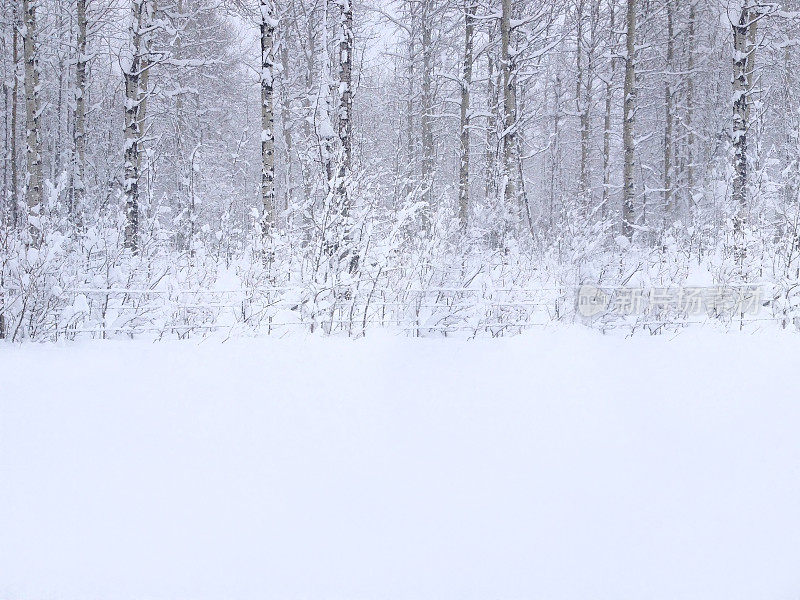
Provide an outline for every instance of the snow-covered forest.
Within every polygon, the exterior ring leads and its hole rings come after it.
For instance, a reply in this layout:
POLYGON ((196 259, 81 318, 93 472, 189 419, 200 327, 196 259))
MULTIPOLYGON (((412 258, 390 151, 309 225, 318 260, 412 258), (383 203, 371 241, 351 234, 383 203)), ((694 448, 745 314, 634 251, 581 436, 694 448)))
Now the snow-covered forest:
POLYGON ((0 600, 799 600, 800 582, 800 0, 0 0, 0 600))
MULTIPOLYGON (((796 327, 800 261, 800 1, 786 0, 4 0, 0 17, 2 172, 0 199, 0 335, 11 340, 147 335, 180 337, 222 328, 269 332, 301 328, 358 336, 371 327, 396 328, 419 335, 512 333, 532 325, 578 320, 575 297, 579 287, 762 286, 757 317, 714 310, 702 318, 722 327, 796 327)), ((606 313, 589 322, 594 327, 659 332, 692 321, 679 305, 623 317, 606 313)))

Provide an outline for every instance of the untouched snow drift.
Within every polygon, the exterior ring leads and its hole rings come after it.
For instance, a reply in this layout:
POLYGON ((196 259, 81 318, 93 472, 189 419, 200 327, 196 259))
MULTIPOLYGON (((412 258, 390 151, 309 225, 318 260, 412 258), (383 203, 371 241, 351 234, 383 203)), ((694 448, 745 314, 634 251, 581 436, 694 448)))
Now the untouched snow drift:
POLYGON ((357 341, 311 338, 239 340, 228 343, 89 343, 67 347, 0 347, 0 597, 4 600, 378 600, 382 599, 479 600, 797 600, 800 586, 800 337, 695 334, 626 340, 569 330, 474 342, 375 337, 357 341))

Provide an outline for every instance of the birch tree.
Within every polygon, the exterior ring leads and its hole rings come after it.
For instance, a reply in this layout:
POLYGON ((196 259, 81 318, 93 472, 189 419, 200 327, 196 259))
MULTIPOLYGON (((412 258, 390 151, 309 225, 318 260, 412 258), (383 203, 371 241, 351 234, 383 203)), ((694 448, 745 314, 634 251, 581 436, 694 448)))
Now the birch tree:
POLYGON ((666 6, 667 28, 667 47, 665 81, 665 97, 664 162, 663 184, 664 190, 664 207, 666 219, 665 225, 669 224, 674 215, 673 196, 673 165, 674 143, 673 135, 674 107, 674 96, 672 84, 675 56, 675 34, 674 30, 675 10, 675 0, 665 0, 666 6))
POLYGON ((426 203, 426 207, 423 213, 423 226, 427 231, 430 227, 430 216, 432 208, 434 180, 433 175, 435 159, 434 154, 433 127, 434 86, 433 75, 434 66, 433 29, 434 9, 432 0, 421 0, 421 12, 419 21, 421 32, 422 71, 421 102, 421 115, 420 119, 422 140, 422 180, 424 188, 424 199, 426 203))
POLYGON ((262 222, 262 235, 265 245, 270 242, 271 232, 275 222, 275 200, 274 133, 273 99, 275 71, 274 37, 277 24, 275 9, 272 0, 260 0, 260 17, 261 67, 260 78, 261 100, 261 155, 262 159, 261 176, 261 192, 263 209, 262 222))
POLYGON ((337 129, 340 146, 340 153, 335 192, 343 228, 343 238, 345 243, 344 256, 349 255, 348 269, 351 273, 357 271, 359 259, 354 249, 349 247, 352 243, 352 233, 349 221, 352 207, 348 188, 352 169, 352 115, 353 101, 352 78, 354 47, 353 14, 352 0, 336 0, 339 7, 339 36, 338 57, 339 79, 339 104, 337 114, 337 129))
POLYGON ((503 166, 504 202, 506 211, 514 211, 517 195, 515 180, 514 152, 516 148, 516 79, 516 62, 515 49, 511 47, 512 24, 512 0, 502 0, 501 27, 501 59, 503 94, 503 136, 502 140, 503 154, 503 166))
POLYGON ((19 185, 17 142, 19 103, 19 83, 20 79, 18 50, 19 44, 19 18, 15 6, 12 10, 12 80, 10 88, 11 99, 10 146, 9 156, 11 177, 10 182, 10 196, 11 218, 12 227, 16 229, 18 221, 19 205, 18 195, 19 185))
POLYGON ((686 183, 691 217, 694 218, 695 166, 695 132, 694 128, 695 94, 695 66, 696 44, 697 0, 689 0, 687 32, 687 56, 686 91, 685 103, 686 107, 685 123, 686 133, 686 183))
POLYGON ((627 10, 625 70, 623 123, 623 139, 624 161, 623 184, 622 223, 622 233, 628 240, 632 240, 634 229, 634 205, 635 197, 634 164, 635 151, 634 138, 634 129, 636 98, 635 79, 635 62, 636 50, 635 46, 636 30, 636 0, 627 0, 627 10))
POLYGON ((81 220, 79 216, 83 206, 85 190, 85 176, 86 120, 86 74, 88 58, 87 49, 87 23, 86 0, 76 0, 77 33, 76 48, 74 95, 73 134, 73 159, 72 182, 70 190, 70 214, 76 223, 81 220))
POLYGON ((752 68, 749 64, 751 56, 749 45, 751 22, 752 17, 750 0, 743 0, 736 20, 732 23, 733 29, 733 162, 734 173, 732 197, 735 205, 734 229, 736 237, 737 254, 741 257, 743 253, 743 241, 741 240, 747 207, 748 166, 747 157, 747 140, 749 109, 749 82, 751 81, 749 73, 752 68))
POLYGON ((22 8, 24 21, 23 39, 25 74, 26 138, 26 199, 28 215, 29 243, 36 248, 40 246, 42 239, 42 218, 43 183, 40 126, 39 69, 38 54, 36 43, 37 27, 37 12, 38 0, 23 0, 22 8))
POLYGON ((473 57, 474 20, 477 9, 477 0, 464 0, 464 17, 465 27, 464 52, 462 70, 460 81, 461 94, 460 113, 460 160, 459 183, 459 223, 462 231, 466 231, 468 223, 470 188, 470 125, 471 121, 470 108, 470 96, 472 79, 473 57))
MULTIPOLYGON (((490 47, 486 53, 486 101, 485 105, 486 113, 485 126, 486 130, 484 160, 485 164, 484 173, 485 184, 484 197, 487 201, 493 198, 497 191, 496 180, 496 165, 497 131, 498 125, 503 119, 497 116, 502 114, 498 97, 497 73, 495 68, 496 60, 495 54, 490 47)), ((497 31, 496 19, 489 24, 489 37, 497 31)))
POLYGON ((576 63, 577 71, 575 97, 576 111, 579 119, 580 145, 579 194, 584 202, 590 191, 590 130, 591 124, 592 94, 593 90, 597 40, 597 31, 599 15, 599 0, 577 0, 576 13, 576 63), (588 17, 588 32, 586 27, 588 17), (587 11, 587 2, 589 6, 587 11))
POLYGON ((607 45, 609 57, 607 64, 608 70, 604 77, 605 91, 605 105, 603 127, 603 174, 601 214, 604 219, 607 214, 610 194, 611 180, 611 147, 612 125, 612 111, 614 100, 614 83, 617 61, 616 57, 618 37, 615 31, 616 21, 616 0, 608 0, 608 40, 607 45))
POLYGON ((123 186, 125 219, 124 246, 134 254, 138 252, 140 155, 143 130, 143 123, 140 112, 143 99, 140 86, 143 60, 142 55, 143 22, 147 0, 131 0, 131 23, 129 29, 130 61, 123 73, 124 79, 125 103, 124 111, 125 123, 124 148, 124 175, 123 186))

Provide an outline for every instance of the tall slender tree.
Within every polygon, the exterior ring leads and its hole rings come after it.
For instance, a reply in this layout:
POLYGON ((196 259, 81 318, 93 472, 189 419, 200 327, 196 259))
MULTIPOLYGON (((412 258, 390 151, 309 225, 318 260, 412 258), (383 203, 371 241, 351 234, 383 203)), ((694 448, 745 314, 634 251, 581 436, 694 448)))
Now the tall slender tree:
POLYGON ((19 182, 17 141, 19 105, 19 83, 20 79, 18 50, 19 42, 19 18, 15 5, 12 11, 12 79, 10 88, 11 100, 10 145, 10 155, 9 159, 11 163, 10 193, 11 221, 13 228, 17 228, 19 208, 19 182))
POLYGON ((25 71, 26 125, 26 165, 26 199, 28 215, 29 242, 34 247, 39 247, 42 241, 42 219, 43 182, 41 144, 39 81, 40 75, 37 42, 37 14, 38 0, 23 0, 24 33, 23 40, 25 71))
POLYGON ((517 106, 516 93, 516 57, 511 46, 513 0, 503 0, 501 16, 501 54, 503 97, 503 173, 505 210, 509 212, 515 212, 517 196, 515 177, 515 166, 514 153, 516 149, 517 106))
POLYGON ((470 126, 471 122, 470 107, 470 97, 473 65, 474 23, 477 10, 477 0, 464 0, 464 9, 465 33, 463 61, 460 82, 461 93, 460 114, 460 159, 459 182, 459 222, 462 231, 466 231, 468 222, 470 190, 470 126))
POLYGON ((622 224, 622 234, 629 240, 633 238, 635 216, 634 209, 635 193, 634 170, 635 145, 634 140, 634 128, 636 103, 635 68, 636 48, 635 44, 636 36, 636 16, 637 4, 636 0, 627 0, 626 52, 625 59, 624 103, 623 116, 623 140, 624 160, 623 183, 622 224))
POLYGON ((608 52, 609 56, 608 65, 608 72, 604 75, 605 93, 605 105, 603 127, 603 182, 601 212, 603 219, 607 214, 610 195, 611 181, 611 147, 612 125, 612 111, 614 99, 614 83, 617 61, 616 55, 617 49, 617 35, 615 31, 616 0, 608 0, 608 52))
POLYGON ((665 224, 669 224, 670 220, 674 218, 673 189, 674 119, 674 97, 672 82, 674 76, 675 44, 674 22, 675 18, 675 0, 665 0, 667 24, 667 43, 666 66, 664 79, 665 83, 665 118, 664 141, 664 171, 663 175, 664 211, 667 220, 665 224))
POLYGON ((265 244, 269 244, 272 229, 275 223, 275 197, 274 134, 274 113, 273 104, 275 69, 274 39, 277 22, 275 10, 272 0, 260 0, 260 25, 261 59, 260 85, 261 93, 261 191, 263 211, 262 218, 262 236, 265 244))
POLYGON ((140 156, 143 132, 143 123, 140 112, 143 99, 140 85, 143 63, 142 51, 143 27, 147 0, 131 0, 131 23, 129 28, 130 60, 123 72, 125 88, 125 102, 124 113, 125 121, 124 144, 124 177, 123 186, 125 219, 124 247, 134 253, 139 251, 138 237, 139 231, 139 196, 140 156))
POLYGON ((83 208, 85 189, 86 107, 87 64, 88 60, 87 45, 87 0, 76 0, 77 30, 75 72, 73 126, 73 157, 72 180, 70 190, 70 214, 76 226, 81 220, 80 215, 83 208))
POLYGON ((352 169, 352 121, 353 99, 352 79, 354 54, 353 8, 352 0, 337 0, 339 8, 339 38, 338 57, 339 79, 339 102, 337 116, 337 129, 340 145, 340 154, 336 179, 336 198, 343 228, 343 237, 345 245, 344 254, 349 259, 348 268, 350 272, 355 272, 359 265, 359 258, 354 248, 350 247, 353 241, 350 222, 352 206, 352 199, 349 192, 349 188, 352 169))
POLYGON ((435 161, 434 137, 433 133, 434 87, 434 57, 433 36, 434 8, 432 0, 421 0, 421 10, 419 22, 421 33, 422 71, 421 102, 421 112, 420 119, 422 143, 422 180, 424 188, 424 199, 427 204, 424 212, 423 225, 426 230, 430 230, 430 216, 432 209, 434 180, 433 176, 435 161))
POLYGON ((742 253, 741 242, 738 238, 743 229, 747 204, 748 171, 747 150, 749 80, 748 75, 748 58, 750 54, 748 47, 749 32, 751 25, 751 11, 750 0, 742 0, 738 18, 733 24, 733 123, 734 173, 732 198, 735 204, 734 228, 737 235, 737 252, 742 253))

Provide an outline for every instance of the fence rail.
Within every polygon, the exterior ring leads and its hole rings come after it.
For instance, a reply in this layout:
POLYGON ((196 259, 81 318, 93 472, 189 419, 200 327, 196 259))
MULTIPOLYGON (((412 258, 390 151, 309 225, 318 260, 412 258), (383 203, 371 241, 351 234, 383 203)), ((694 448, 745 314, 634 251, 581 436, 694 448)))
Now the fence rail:
MULTIPOLYGON (((39 311, 37 318, 19 309, 25 298, 7 292, 0 306, 0 316, 5 316, 6 338, 61 339, 124 337, 181 338, 219 334, 227 336, 269 334, 282 335, 297 330, 359 337, 370 329, 388 328, 416 336, 504 336, 557 323, 580 323, 596 329, 655 333, 692 326, 712 325, 739 329, 760 327, 771 323, 780 327, 796 329, 800 324, 800 302, 774 303, 770 297, 763 310, 756 314, 723 313, 694 315, 675 309, 662 309, 635 315, 621 315, 606 311, 587 319, 577 309, 578 292, 582 286, 565 285, 531 288, 472 288, 432 287, 425 289, 389 290, 365 287, 254 287, 238 289, 140 289, 83 287, 58 291, 58 302, 39 311)), ((626 287, 604 287, 611 294, 626 287)))

